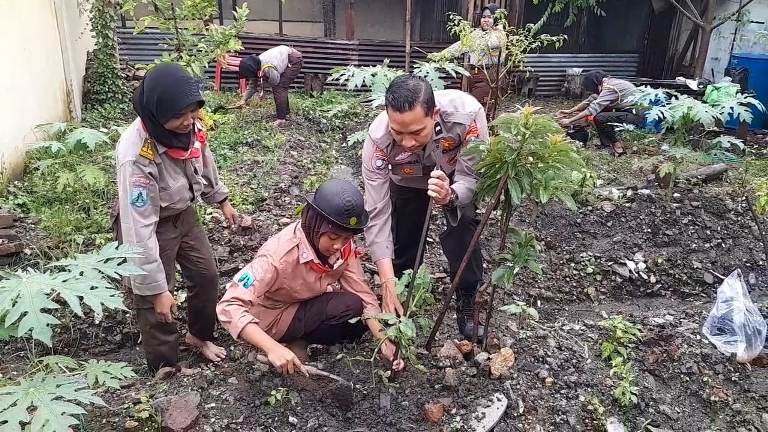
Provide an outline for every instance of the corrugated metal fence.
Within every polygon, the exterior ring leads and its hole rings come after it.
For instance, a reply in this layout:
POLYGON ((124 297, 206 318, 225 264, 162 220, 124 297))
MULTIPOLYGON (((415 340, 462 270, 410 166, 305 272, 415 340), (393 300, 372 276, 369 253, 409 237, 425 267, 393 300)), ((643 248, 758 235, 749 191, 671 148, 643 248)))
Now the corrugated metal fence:
MULTIPOLYGON (((405 60, 403 43, 390 41, 351 41, 296 37, 281 37, 265 35, 241 34, 244 50, 239 55, 258 53, 277 45, 284 44, 292 46, 304 54, 304 63, 302 72, 294 83, 294 87, 303 87, 303 73, 328 73, 333 67, 353 64, 361 66, 381 64, 385 58, 390 60, 390 66, 403 68, 405 60)), ((537 91, 539 95, 558 95, 564 80, 565 69, 569 67, 578 67, 587 70, 599 68, 614 76, 632 78, 636 77, 640 60, 638 54, 536 54, 529 56, 528 65, 541 75, 537 91)), ((166 33, 150 30, 140 34, 133 34, 132 29, 118 29, 119 51, 121 59, 132 64, 147 64, 162 56, 162 52, 170 52, 169 48, 162 46, 167 37, 166 33)), ((415 42, 412 54, 413 60, 423 60, 426 56, 425 52, 433 52, 444 48, 448 44, 415 42)), ((224 87, 236 87, 236 73, 226 72, 223 79, 224 87)), ((207 71, 207 75, 212 78, 215 70, 211 66, 207 71)), ((458 86, 458 81, 453 81, 450 86, 454 87, 458 86)))

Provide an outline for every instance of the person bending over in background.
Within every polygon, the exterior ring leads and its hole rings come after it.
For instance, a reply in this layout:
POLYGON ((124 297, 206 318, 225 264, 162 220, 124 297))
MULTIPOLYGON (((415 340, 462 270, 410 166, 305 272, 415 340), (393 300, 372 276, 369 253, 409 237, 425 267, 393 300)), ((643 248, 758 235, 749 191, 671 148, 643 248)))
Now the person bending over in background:
POLYGON ((264 79, 271 86, 276 109, 276 119, 273 125, 280 126, 285 123, 290 110, 288 96, 290 86, 300 72, 303 62, 302 54, 295 49, 284 45, 281 45, 270 49, 258 55, 250 55, 241 60, 238 71, 240 78, 249 79, 248 89, 240 102, 234 107, 244 107, 256 92, 259 84, 263 85, 264 79))
POLYGON ((592 120, 599 137, 602 146, 611 148, 617 157, 625 153, 624 146, 618 136, 615 128, 616 124, 630 124, 641 127, 644 123, 644 114, 633 107, 637 88, 630 82, 608 76, 605 72, 598 70, 586 73, 582 79, 582 90, 591 94, 587 99, 570 109, 557 111, 556 115, 561 126, 566 127, 592 120))

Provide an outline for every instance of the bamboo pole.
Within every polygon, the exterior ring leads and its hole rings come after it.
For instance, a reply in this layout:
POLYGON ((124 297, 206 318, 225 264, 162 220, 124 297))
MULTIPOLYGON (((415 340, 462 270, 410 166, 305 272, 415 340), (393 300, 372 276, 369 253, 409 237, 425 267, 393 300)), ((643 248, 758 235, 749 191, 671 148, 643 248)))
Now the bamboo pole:
MULTIPOLYGON (((492 283, 491 291, 486 312, 486 317, 485 328, 486 336, 483 341, 482 348, 483 352, 487 350, 488 335, 490 330, 490 324, 492 315, 494 299, 497 287, 496 284, 492 283)), ((499 254, 503 253, 506 248, 508 229, 512 214, 511 208, 505 208, 501 228, 502 231, 499 249, 499 254)))
POLYGON ((478 226, 470 243, 444 300, 442 308, 436 320, 425 346, 427 351, 431 350, 434 340, 449 307, 454 293, 468 263, 473 250, 477 244, 481 234, 487 224, 491 214, 498 203, 501 195, 506 186, 508 176, 505 174, 500 181, 493 197, 486 208, 485 212, 479 226, 478 226))
POLYGON ((412 0, 405 0, 406 6, 405 33, 405 69, 406 73, 410 72, 411 52, 411 26, 412 4, 412 0))

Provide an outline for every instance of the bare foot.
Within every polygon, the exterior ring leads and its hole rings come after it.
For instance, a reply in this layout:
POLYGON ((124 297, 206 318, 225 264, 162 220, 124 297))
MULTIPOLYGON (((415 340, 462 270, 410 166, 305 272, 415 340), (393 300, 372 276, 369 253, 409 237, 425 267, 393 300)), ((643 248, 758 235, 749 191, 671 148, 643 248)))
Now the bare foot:
POLYGON ((617 157, 621 156, 626 153, 625 152, 624 146, 622 142, 621 143, 620 141, 613 144, 613 148, 614 154, 617 157))
POLYGON ((307 352, 308 344, 304 339, 299 339, 294 341, 286 343, 286 347, 292 351, 296 356, 300 362, 304 363, 308 361, 308 354, 307 352))
POLYGON ((224 359, 226 355, 226 350, 222 347, 220 347, 209 341, 203 341, 188 333, 185 338, 186 343, 199 349, 202 355, 209 360, 213 362, 218 362, 224 359))
POLYGON ((280 127, 286 123, 286 120, 284 119, 277 119, 271 124, 275 127, 280 127))

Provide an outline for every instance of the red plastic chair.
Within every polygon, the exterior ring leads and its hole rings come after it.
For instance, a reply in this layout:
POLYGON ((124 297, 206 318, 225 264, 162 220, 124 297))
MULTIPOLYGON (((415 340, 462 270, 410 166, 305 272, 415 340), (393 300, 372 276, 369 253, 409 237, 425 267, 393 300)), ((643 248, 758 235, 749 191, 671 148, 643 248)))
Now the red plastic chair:
MULTIPOLYGON (((214 82, 214 87, 217 91, 221 89, 222 71, 231 71, 238 72, 240 62, 242 58, 237 56, 229 55, 225 55, 223 58, 216 62, 214 82)), ((239 89, 241 93, 245 93, 247 88, 247 79, 239 79, 239 89)))

